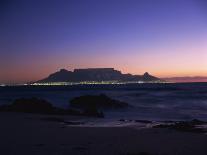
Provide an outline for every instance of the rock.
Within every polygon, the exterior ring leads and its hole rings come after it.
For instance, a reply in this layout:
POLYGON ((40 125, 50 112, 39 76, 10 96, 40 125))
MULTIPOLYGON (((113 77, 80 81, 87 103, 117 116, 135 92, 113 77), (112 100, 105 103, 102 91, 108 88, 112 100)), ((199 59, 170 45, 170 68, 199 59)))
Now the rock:
POLYGON ((103 112, 99 110, 94 106, 90 106, 87 108, 80 110, 72 108, 64 109, 55 107, 50 103, 47 101, 43 99, 33 98, 19 98, 21 99, 17 99, 10 105, 4 105, 0 106, 0 112, 19 112, 28 113, 41 114, 60 115, 77 115, 81 116, 98 117, 104 117, 104 116, 103 112))
POLYGON ((101 95, 88 95, 77 97, 75 98, 70 101, 70 105, 71 107, 80 109, 85 110, 96 110, 96 112, 98 108, 98 110, 113 109, 124 108, 128 106, 128 104, 123 102, 112 99, 107 96, 103 94, 99 94, 101 95))
POLYGON ((135 120, 135 122, 140 123, 148 124, 153 122, 152 121, 144 120, 135 120))
POLYGON ((10 105, 6 105, 0 106, 0 111, 9 112, 18 112, 29 113, 40 114, 65 115, 80 115, 94 117, 103 117, 103 113, 95 109, 90 109, 82 111, 77 110, 73 109, 63 109, 52 106, 52 104, 45 100, 36 98, 19 98, 21 99, 17 99, 10 105))
POLYGON ((202 121, 195 119, 191 121, 184 121, 176 122, 168 124, 162 124, 154 126, 154 128, 165 128, 172 129, 185 132, 203 133, 206 133, 206 130, 202 128, 199 128, 196 126, 200 125, 204 125, 207 123, 202 121))
POLYGON ((116 109, 123 108, 128 106, 128 104, 123 102, 112 99, 107 96, 103 94, 99 94, 101 95, 88 95, 77 97, 76 97, 70 101, 70 107, 76 109, 80 110, 83 115, 92 116, 100 117, 104 117, 103 110, 112 109, 116 109))
POLYGON ((35 113, 45 113, 49 114, 54 112, 55 108, 50 103, 45 100, 36 98, 27 98, 29 99, 23 98, 19 98, 21 99, 17 99, 10 105, 5 105, 0 107, 1 111, 9 111, 18 112, 35 113))

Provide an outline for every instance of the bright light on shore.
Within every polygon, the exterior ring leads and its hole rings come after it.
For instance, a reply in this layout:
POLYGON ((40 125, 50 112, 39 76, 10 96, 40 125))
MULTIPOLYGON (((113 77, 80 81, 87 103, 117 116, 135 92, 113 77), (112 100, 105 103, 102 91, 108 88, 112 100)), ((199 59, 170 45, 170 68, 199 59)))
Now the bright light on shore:
POLYGON ((84 81, 80 82, 56 82, 40 83, 33 83, 29 85, 40 85, 51 86, 55 85, 53 86, 64 85, 91 85, 89 84, 93 85, 97 85, 95 84, 99 85, 104 84, 104 85, 111 84, 109 85, 113 84, 116 85, 131 84, 135 84, 150 83, 165 83, 167 82, 159 81, 146 81, 148 82, 144 81, 128 81, 124 82, 118 81, 84 81))

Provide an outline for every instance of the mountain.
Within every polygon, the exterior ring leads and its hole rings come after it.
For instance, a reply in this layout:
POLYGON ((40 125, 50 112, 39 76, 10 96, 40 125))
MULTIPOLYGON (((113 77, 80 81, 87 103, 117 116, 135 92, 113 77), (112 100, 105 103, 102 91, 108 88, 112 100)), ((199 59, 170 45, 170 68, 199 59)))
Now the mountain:
POLYGON ((197 76, 193 77, 176 77, 162 78, 162 79, 167 81, 170 82, 177 82, 175 83, 179 82, 181 83, 184 82, 207 82, 207 77, 197 76))
POLYGON ((119 71, 114 69, 115 68, 90 68, 86 69, 74 69, 74 71, 69 71, 65 69, 62 69, 57 72, 54 73, 49 75, 47 78, 37 81, 37 83, 41 83, 58 82, 74 82, 93 81, 98 81, 96 82, 105 81, 110 81, 129 82, 133 81, 153 82, 161 82, 162 80, 158 78, 153 76, 148 73, 147 72, 142 75, 123 74, 119 71))

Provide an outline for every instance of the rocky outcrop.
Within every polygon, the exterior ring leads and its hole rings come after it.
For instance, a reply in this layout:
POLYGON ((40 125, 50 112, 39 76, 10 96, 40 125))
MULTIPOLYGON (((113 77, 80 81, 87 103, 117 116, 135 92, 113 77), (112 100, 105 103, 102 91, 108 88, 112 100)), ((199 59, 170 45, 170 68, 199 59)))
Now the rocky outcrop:
POLYGON ((207 131, 205 127, 207 124, 207 122, 202 121, 195 119, 191 121, 183 121, 168 123, 160 124, 153 127, 156 128, 162 128, 173 129, 179 131, 186 132, 201 133, 207 133, 207 131))
POLYGON ((70 109, 63 109, 52 106, 52 104, 45 100, 36 98, 20 98, 22 99, 17 99, 10 105, 6 105, 0 106, 0 111, 3 112, 18 112, 27 113, 40 114, 59 115, 77 115, 95 117, 104 117, 103 113, 99 112, 95 110, 90 110, 82 111, 69 108, 70 109))
POLYGON ((77 97, 75 98, 70 101, 70 106, 74 108, 87 110, 94 109, 102 110, 111 109, 115 109, 124 108, 128 106, 128 104, 117 100, 112 99, 107 96, 103 94, 99 94, 101 95, 88 95, 77 97))

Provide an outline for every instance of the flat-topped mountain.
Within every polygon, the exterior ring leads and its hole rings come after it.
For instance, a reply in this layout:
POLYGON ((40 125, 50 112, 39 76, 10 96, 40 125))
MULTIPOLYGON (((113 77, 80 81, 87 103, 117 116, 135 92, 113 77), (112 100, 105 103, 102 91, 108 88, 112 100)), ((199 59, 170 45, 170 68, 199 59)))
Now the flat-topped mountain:
POLYGON ((129 82, 134 81, 152 82, 156 82, 162 81, 158 78, 153 76, 148 73, 147 72, 142 75, 122 74, 121 71, 116 70, 113 68, 89 68, 87 69, 74 69, 74 71, 69 71, 65 69, 62 69, 48 76, 48 77, 37 82, 41 83, 56 82, 74 82, 93 81, 98 81, 96 82, 105 81, 110 81, 129 82))

